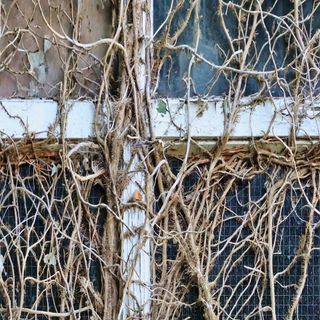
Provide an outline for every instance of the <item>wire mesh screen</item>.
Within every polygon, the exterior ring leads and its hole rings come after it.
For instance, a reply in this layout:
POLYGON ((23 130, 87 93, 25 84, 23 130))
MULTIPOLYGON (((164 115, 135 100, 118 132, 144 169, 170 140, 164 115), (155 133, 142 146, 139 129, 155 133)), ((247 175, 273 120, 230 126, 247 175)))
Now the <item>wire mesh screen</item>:
MULTIPOLYGON (((103 264, 98 254, 101 247, 101 238, 106 217, 106 210, 83 206, 78 198, 76 189, 71 177, 60 171, 53 170, 56 165, 33 163, 19 166, 9 166, 2 168, 0 184, 0 295, 0 319, 42 319, 63 318, 75 316, 79 319, 90 319, 94 314, 93 309, 100 310, 96 302, 103 289, 103 264)), ((102 203, 105 196, 100 185, 88 184, 81 191, 91 205, 102 203)))
MULTIPOLYGON (((205 231, 200 227, 196 231, 201 235, 194 241, 204 241, 199 253, 201 257, 200 266, 205 266, 202 277, 206 277, 213 303, 213 308, 218 319, 272 319, 273 311, 277 319, 301 319, 314 320, 320 318, 320 242, 318 204, 313 208, 315 192, 310 178, 299 179, 289 184, 280 193, 270 196, 270 190, 277 185, 281 188, 281 179, 287 179, 288 172, 284 169, 269 168, 262 173, 255 175, 249 179, 231 178, 227 173, 223 175, 217 191, 211 200, 213 209, 209 214, 205 231), (272 217, 272 234, 268 229, 268 216, 272 217), (213 231, 210 235, 203 236, 208 229, 213 231), (271 242, 267 241, 269 233, 272 237, 271 242), (272 244, 272 255, 268 248, 272 244), (297 301, 297 308, 292 309, 297 301), (207 251, 207 256, 201 255, 207 251), (313 230, 311 235, 308 230, 313 230)), ((183 301, 177 308, 175 317, 181 319, 204 319, 203 301, 200 295, 202 288, 199 279, 202 275, 195 277, 190 263, 186 262, 189 258, 184 256, 192 253, 186 253, 187 242, 171 240, 166 243, 168 264, 167 270, 180 267, 182 271, 180 290, 183 301)), ((197 191, 195 187, 201 179, 201 170, 190 173, 183 183, 183 194, 196 197, 197 191)), ((181 165, 180 161, 173 158, 170 162, 173 173, 177 173, 181 165)), ((208 215, 204 209, 200 214, 208 215)), ((158 255, 159 266, 162 255, 158 255)), ((185 235, 190 227, 186 225, 185 235)))

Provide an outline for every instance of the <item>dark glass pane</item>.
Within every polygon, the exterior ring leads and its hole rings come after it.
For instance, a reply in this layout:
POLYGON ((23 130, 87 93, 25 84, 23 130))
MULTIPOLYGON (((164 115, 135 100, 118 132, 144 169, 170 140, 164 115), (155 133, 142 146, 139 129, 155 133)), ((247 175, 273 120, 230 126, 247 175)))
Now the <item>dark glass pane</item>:
MULTIPOLYGON (((286 17, 293 9, 293 2, 289 0, 265 0, 262 6, 263 16, 258 16, 259 22, 254 39, 255 44, 250 47, 246 62, 248 69, 256 71, 268 71, 283 68, 278 75, 282 83, 269 80, 270 91, 265 90, 267 95, 282 96, 288 92, 290 83, 294 77, 294 65, 290 64, 296 54, 297 46, 293 45, 294 37, 292 26, 286 17)), ((200 40, 197 52, 206 59, 215 65, 222 66, 230 57, 233 51, 244 50, 244 33, 241 31, 247 28, 246 37, 249 35, 253 21, 253 13, 248 14, 248 10, 255 11, 254 2, 234 0, 225 2, 221 9, 226 28, 232 40, 232 49, 222 23, 218 0, 200 0, 199 4, 200 32, 200 40), (244 9, 240 11, 238 6, 241 2, 244 9)), ((190 50, 186 49, 180 50, 163 49, 163 43, 155 45, 157 55, 165 61, 161 71, 161 77, 158 89, 158 96, 171 97, 182 97, 186 95, 187 86, 185 81, 191 56, 190 50)), ((192 82, 191 95, 208 96, 229 94, 230 82, 237 79, 238 74, 228 71, 222 73, 213 68, 206 63, 199 60, 194 64, 191 74, 192 82)), ((301 10, 305 20, 302 27, 304 33, 312 37, 319 28, 320 24, 318 17, 320 12, 319 8, 313 11, 317 4, 316 1, 309 0, 304 2, 301 10)), ((168 31, 168 23, 157 33, 157 40, 161 38, 167 30, 169 37, 173 37, 178 29, 186 19, 188 11, 193 1, 186 0, 176 14, 168 31)), ((176 0, 154 0, 154 12, 155 30, 157 30, 167 18, 170 11, 170 7, 175 8, 180 1, 176 0)), ((195 50, 197 37, 197 21, 194 9, 186 28, 178 38, 176 45, 187 45, 195 50)), ((263 81, 253 74, 243 80, 242 88, 245 95, 249 95, 258 92, 262 87, 263 81)), ((234 59, 228 66, 239 69, 239 61, 234 59)), ((311 90, 306 83, 305 91, 311 90)), ((318 81, 313 79, 312 84, 318 81)))

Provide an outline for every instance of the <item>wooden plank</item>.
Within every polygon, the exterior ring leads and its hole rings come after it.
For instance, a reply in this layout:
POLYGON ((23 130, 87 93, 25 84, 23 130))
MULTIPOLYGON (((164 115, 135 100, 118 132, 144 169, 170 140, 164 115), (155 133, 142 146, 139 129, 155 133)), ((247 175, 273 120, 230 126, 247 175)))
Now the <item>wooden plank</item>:
MULTIPOLYGON (((127 282, 127 287, 125 291, 121 307, 120 319, 150 319, 151 309, 151 248, 150 239, 146 237, 150 230, 147 212, 143 207, 132 207, 124 211, 123 215, 126 225, 122 225, 122 234, 121 238, 122 242, 122 271, 127 282), (128 229, 129 227, 133 233, 128 229)), ((145 104, 148 93, 148 81, 151 80, 147 78, 146 71, 147 67, 150 63, 149 58, 149 49, 147 44, 152 34, 152 0, 131 1, 133 8, 133 15, 137 24, 136 32, 139 40, 136 58, 137 59, 136 68, 137 80, 139 95, 139 103, 145 104)), ((146 174, 141 165, 141 161, 138 154, 132 154, 136 148, 132 142, 128 142, 124 151, 124 162, 130 164, 128 169, 130 182, 125 189, 122 196, 123 203, 134 202, 146 202, 147 200, 144 193, 148 194, 146 182, 146 174)), ((129 0, 124 2, 129 4, 129 0)), ((147 107, 143 107, 145 111, 147 107)))
MULTIPOLYGON (((223 136, 225 120, 230 115, 227 104, 221 99, 218 99, 207 102, 199 100, 190 102, 188 111, 186 102, 177 99, 158 99, 153 102, 152 113, 152 127, 156 138, 172 140, 187 136, 187 127, 193 139, 202 140, 213 140, 223 136), (190 122, 188 127, 187 118, 187 111, 189 115, 190 122)), ((236 118, 230 138, 234 140, 263 137, 266 133, 270 137, 288 137, 294 122, 290 108, 290 101, 285 99, 273 99, 243 108, 238 112, 236 118)), ((320 115, 317 113, 318 105, 312 105, 307 112, 301 110, 299 117, 301 120, 296 129, 296 133, 297 137, 302 139, 306 138, 319 139, 319 125, 320 115)))
MULTIPOLYGON (((21 139, 27 134, 32 135, 37 139, 44 139, 50 134, 60 137, 60 124, 57 118, 58 110, 58 103, 52 100, 31 99, 33 100, 19 99, 4 99, 0 101, 0 133, 3 138, 9 137, 13 139, 21 139)), ((89 101, 69 101, 67 108, 67 121, 65 134, 67 139, 87 139, 94 134, 93 127, 95 107, 93 103, 89 101)))
MULTIPOLYGON (((150 288, 151 282, 151 276, 150 239, 145 240, 141 237, 142 231, 149 228, 147 216, 144 209, 136 207, 131 207, 124 211, 123 218, 125 223, 122 227, 122 234, 121 238, 122 244, 122 250, 121 254, 122 260, 122 272, 128 283, 121 308, 121 319, 149 319, 151 304, 151 292, 150 288)), ((128 143, 124 151, 124 164, 130 164, 128 169, 130 182, 125 189, 122 196, 122 202, 126 204, 143 202, 147 201, 143 193, 146 187, 145 174, 141 168, 140 161, 138 155, 134 155, 132 161, 132 146, 128 143)))

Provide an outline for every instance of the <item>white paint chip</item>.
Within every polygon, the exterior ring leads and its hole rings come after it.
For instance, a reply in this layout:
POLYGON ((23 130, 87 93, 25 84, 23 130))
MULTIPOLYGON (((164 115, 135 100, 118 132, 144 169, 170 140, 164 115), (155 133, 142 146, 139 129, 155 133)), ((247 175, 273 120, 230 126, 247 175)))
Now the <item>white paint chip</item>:
POLYGON ((55 255, 52 253, 50 253, 44 256, 44 261, 46 264, 55 266, 57 261, 55 255))
POLYGON ((1 277, 4 270, 4 260, 5 262, 4 256, 0 254, 0 277, 1 277))

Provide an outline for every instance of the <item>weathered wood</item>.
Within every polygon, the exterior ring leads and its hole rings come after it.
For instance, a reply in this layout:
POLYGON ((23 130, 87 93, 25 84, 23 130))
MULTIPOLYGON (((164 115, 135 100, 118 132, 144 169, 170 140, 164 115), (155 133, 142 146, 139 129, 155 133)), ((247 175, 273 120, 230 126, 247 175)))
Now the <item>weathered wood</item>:
MULTIPOLYGON (((17 99, 4 99, 0 101, 0 133, 3 138, 9 137, 15 139, 22 139, 27 133, 37 139, 44 139, 51 135, 58 137, 60 136, 60 123, 57 117, 59 111, 57 102, 51 100, 31 99, 33 100, 17 99)), ((95 107, 93 103, 89 101, 70 101, 66 109, 67 115, 65 134, 66 139, 87 139, 94 134, 93 128, 95 107)))
MULTIPOLYGON (((151 292, 150 288, 151 280, 150 240, 143 239, 149 227, 147 217, 144 209, 133 206, 125 210, 123 217, 125 223, 122 227, 122 234, 121 238, 122 244, 122 250, 121 254, 122 260, 122 271, 127 281, 127 286, 124 299, 121 308, 121 319, 134 318, 145 319, 149 318, 151 303, 151 292)), ((124 153, 124 160, 125 164, 131 163, 128 169, 130 182, 125 189, 122 196, 122 202, 127 204, 134 203, 146 203, 146 197, 143 193, 146 187, 145 174, 140 165, 140 161, 138 155, 134 155, 132 160, 132 147, 128 144, 124 153)))
MULTIPOLYGON (((242 107, 238 113, 236 122, 233 126, 233 131, 231 132, 230 141, 234 140, 263 137, 267 132, 269 137, 288 137, 293 127, 293 119, 290 108, 290 101, 285 99, 274 99, 249 105, 245 108, 242 107)), ((222 99, 218 99, 211 101, 191 101, 189 110, 190 128, 191 138, 201 141, 213 140, 222 136, 224 132, 224 125, 227 118, 229 110, 222 99)), ((171 140, 185 137, 187 133, 187 127, 186 106, 183 100, 175 99, 158 99, 153 102, 152 115, 152 123, 155 136, 158 138, 171 140)), ((301 122, 295 129, 297 137, 301 139, 319 139, 320 127, 318 109, 318 105, 311 105, 307 108, 301 108, 301 122)))

